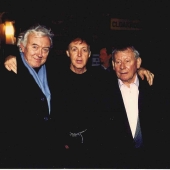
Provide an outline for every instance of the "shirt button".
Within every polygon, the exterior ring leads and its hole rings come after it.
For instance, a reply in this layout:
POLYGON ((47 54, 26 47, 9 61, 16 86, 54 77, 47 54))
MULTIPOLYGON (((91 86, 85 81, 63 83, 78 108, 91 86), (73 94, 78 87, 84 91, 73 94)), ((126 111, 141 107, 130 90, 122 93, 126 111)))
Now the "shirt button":
POLYGON ((42 96, 41 101, 44 101, 46 99, 43 97, 42 96))
POLYGON ((43 120, 48 121, 48 117, 47 116, 43 118, 45 119, 43 120))

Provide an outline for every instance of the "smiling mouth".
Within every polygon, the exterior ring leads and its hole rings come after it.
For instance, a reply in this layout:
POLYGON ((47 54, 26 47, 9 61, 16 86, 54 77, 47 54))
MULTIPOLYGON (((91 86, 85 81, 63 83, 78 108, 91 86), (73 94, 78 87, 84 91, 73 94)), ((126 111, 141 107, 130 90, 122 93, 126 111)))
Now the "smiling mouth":
POLYGON ((38 61, 42 60, 42 58, 34 58, 34 60, 38 61))

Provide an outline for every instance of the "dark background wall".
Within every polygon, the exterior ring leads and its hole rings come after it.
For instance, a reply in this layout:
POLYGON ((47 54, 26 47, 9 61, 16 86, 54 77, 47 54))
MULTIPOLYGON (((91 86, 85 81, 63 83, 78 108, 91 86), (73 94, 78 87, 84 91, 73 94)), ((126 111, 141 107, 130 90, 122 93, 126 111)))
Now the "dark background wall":
POLYGON ((46 0, 31 0, 27 1, 7 0, 0 0, 0 12, 6 12, 6 17, 15 20, 16 36, 22 31, 23 31, 34 24, 43 24, 52 29, 55 34, 54 41, 54 48, 56 51, 56 55, 60 56, 65 54, 65 43, 68 34, 69 34, 76 29, 79 29, 92 36, 92 53, 99 53, 98 48, 102 42, 108 42, 114 46, 114 43, 120 41, 130 41, 135 44, 141 53, 141 57, 143 58, 143 65, 148 68, 153 69, 157 68, 161 62, 163 66, 163 58, 168 59, 167 53, 169 41, 169 20, 170 22, 169 12, 170 6, 168 0, 150 0, 146 1, 134 0, 108 0, 92 1, 88 0, 84 1, 78 0, 64 0, 60 1, 46 0), (126 31, 116 30, 114 31, 110 29, 110 22, 111 18, 130 19, 137 19, 141 21, 142 25, 142 30, 134 31, 126 31))

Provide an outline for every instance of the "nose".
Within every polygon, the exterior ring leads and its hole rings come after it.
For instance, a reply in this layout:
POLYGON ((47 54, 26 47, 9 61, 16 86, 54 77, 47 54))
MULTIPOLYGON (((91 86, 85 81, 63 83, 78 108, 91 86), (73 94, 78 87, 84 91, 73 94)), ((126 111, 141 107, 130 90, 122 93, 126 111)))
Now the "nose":
POLYGON ((80 57, 82 55, 81 50, 78 50, 78 56, 80 57))
POLYGON ((125 68, 125 65, 123 61, 120 65, 120 68, 123 69, 125 68))
POLYGON ((38 57, 41 58, 42 56, 42 49, 40 47, 37 52, 38 57))

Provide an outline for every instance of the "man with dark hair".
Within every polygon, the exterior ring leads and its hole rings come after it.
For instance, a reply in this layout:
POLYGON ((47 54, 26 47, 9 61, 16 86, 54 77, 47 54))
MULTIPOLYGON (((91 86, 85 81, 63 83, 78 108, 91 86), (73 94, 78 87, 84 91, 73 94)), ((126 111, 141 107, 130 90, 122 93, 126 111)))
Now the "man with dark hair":
POLYGON ((99 57, 100 61, 100 65, 101 69, 102 69, 108 72, 112 72, 113 70, 112 64, 111 61, 112 47, 110 46, 106 46, 108 45, 101 47, 100 50, 99 57))
MULTIPOLYGON (((70 60, 70 64, 67 69, 64 64, 61 70, 57 70, 57 75, 60 71, 61 75, 60 79, 54 75, 54 71, 56 71, 56 64, 58 63, 52 63, 55 65, 51 65, 52 74, 48 76, 53 77, 52 83, 50 83, 51 87, 51 92, 53 99, 51 103, 51 107, 53 111, 53 117, 54 122, 59 119, 61 121, 57 121, 60 125, 57 127, 61 127, 63 132, 63 138, 65 146, 66 151, 65 160, 65 168, 88 168, 95 167, 95 163, 94 158, 91 154, 96 141, 94 133, 96 132, 97 126, 99 126, 98 121, 99 114, 102 109, 101 108, 105 106, 101 101, 104 96, 104 92, 106 89, 102 86, 103 82, 103 76, 99 75, 92 67, 87 67, 87 64, 91 55, 90 43, 87 37, 81 33, 71 34, 74 36, 68 37, 68 42, 67 46, 66 53, 70 60)), ((5 64, 10 71, 10 65, 8 59, 5 64)), ((140 70, 148 76, 147 70, 140 70)), ((14 69, 15 71, 16 63, 14 57, 14 69)), ((151 75, 151 79, 153 78, 151 75)))

